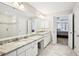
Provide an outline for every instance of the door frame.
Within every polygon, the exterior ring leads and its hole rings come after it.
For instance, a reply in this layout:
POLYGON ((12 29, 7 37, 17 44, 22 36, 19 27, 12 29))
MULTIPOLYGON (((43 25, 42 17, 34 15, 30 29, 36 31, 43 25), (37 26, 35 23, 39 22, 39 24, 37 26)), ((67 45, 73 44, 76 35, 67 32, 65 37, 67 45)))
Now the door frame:
MULTIPOLYGON (((72 32, 73 32, 73 34, 72 34, 72 49, 74 49, 74 14, 72 14, 72 32)), ((53 41, 54 41, 54 39, 55 39, 55 42, 54 43, 57 44, 57 32, 53 33, 54 36, 56 35, 56 38, 53 38, 53 41), (56 34, 55 34, 56 33, 56 34)), ((56 21, 54 21, 55 20, 55 18, 53 18, 53 24, 55 24, 56 21)), ((55 28, 54 25, 53 25, 53 28, 55 28)), ((68 32, 68 36, 69 36, 69 32, 68 32)), ((57 16, 54 16, 54 17, 57 17, 57 16)), ((68 38, 68 41, 69 41, 69 38, 68 38)), ((55 30, 53 32, 54 32, 55 30)), ((61 15, 60 15, 61 16, 61 15)))
POLYGON ((73 40, 72 43, 73 41, 72 45, 72 49, 74 49, 75 44, 74 46, 75 43, 74 36, 75 36, 74 34, 75 26, 74 15, 75 14, 72 15, 73 19, 72 17, 73 21, 72 19, 73 26, 72 24, 73 30, 73 34, 72 38, 73 36, 73 40))

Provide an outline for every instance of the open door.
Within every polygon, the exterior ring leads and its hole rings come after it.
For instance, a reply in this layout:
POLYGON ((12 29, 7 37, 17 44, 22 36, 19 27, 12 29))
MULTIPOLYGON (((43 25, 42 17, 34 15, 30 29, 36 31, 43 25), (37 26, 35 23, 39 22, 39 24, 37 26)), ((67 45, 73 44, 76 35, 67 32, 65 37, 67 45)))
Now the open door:
POLYGON ((54 15, 53 20, 53 44, 57 44, 57 28, 56 17, 54 15))
MULTIPOLYGON (((68 17, 68 23, 69 27, 68 30, 69 28, 68 33, 68 46, 71 48, 73 48, 73 43, 74 45, 73 41, 74 37, 73 39, 73 14, 69 14, 68 17)), ((57 42, 57 23, 56 22, 57 20, 55 15, 53 18, 53 44, 56 44, 57 42)))
POLYGON ((73 48, 73 43, 74 45, 73 41, 74 37, 73 39, 73 14, 68 15, 69 17, 69 25, 68 38, 68 46, 71 48, 73 48))

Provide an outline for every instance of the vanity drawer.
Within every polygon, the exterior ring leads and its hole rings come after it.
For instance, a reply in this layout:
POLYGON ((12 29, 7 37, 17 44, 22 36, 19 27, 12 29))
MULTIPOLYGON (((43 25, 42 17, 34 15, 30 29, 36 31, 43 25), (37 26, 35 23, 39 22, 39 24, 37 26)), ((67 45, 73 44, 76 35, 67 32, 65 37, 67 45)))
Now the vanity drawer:
POLYGON ((17 55, 25 51, 26 50, 26 46, 24 46, 18 49, 17 50, 17 55))
POLYGON ((37 44, 33 43, 30 47, 30 49, 29 47, 26 51, 26 56, 36 56, 38 53, 38 49, 37 44))
POLYGON ((30 48, 31 44, 28 44, 18 49, 17 50, 17 55, 25 51, 26 51, 26 49, 30 48))
POLYGON ((13 51, 9 53, 4 56, 16 56, 16 51, 13 51))
POLYGON ((26 56, 26 52, 25 51, 19 54, 17 55, 20 56, 26 56))

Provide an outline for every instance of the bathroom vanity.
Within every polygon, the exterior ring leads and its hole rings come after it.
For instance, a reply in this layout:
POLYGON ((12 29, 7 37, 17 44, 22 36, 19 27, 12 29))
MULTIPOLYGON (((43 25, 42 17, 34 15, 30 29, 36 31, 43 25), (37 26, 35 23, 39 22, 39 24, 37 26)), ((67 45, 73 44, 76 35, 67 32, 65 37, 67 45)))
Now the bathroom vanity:
POLYGON ((38 55, 38 44, 39 42, 42 43, 40 45, 43 50, 49 44, 49 42, 51 42, 51 34, 50 31, 47 32, 47 31, 46 32, 39 32, 34 34, 29 34, 29 35, 16 36, 16 37, 13 37, 11 38, 11 37, 8 39, 8 38, 6 38, 4 40, 0 40, 0 43, 2 43, 2 44, 0 44, 0 54, 1 56, 35 56, 38 55), (5 41, 8 41, 5 43, 5 41), (16 39, 16 40, 13 40, 16 39), (6 39, 7 39, 7 40, 6 39), (2 43, 3 42, 3 43, 2 43), (8 43, 7 43, 8 42, 8 43))

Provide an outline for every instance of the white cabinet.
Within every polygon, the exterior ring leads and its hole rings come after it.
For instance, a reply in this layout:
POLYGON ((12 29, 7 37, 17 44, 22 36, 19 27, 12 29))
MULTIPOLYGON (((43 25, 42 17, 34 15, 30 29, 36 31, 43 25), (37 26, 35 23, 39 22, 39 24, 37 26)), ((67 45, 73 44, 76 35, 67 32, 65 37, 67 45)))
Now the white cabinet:
POLYGON ((38 53, 38 47, 36 42, 32 44, 31 50, 32 52, 31 51, 31 56, 36 56, 38 53))
POLYGON ((26 56, 26 52, 25 51, 19 54, 17 55, 20 56, 26 56))
POLYGON ((29 46, 31 47, 26 50, 26 56, 36 56, 38 53, 38 49, 37 44, 38 43, 34 42, 29 46))
POLYGON ((18 49, 17 50, 17 55, 18 55, 24 52, 25 50, 26 52, 27 45, 22 47, 18 49))
POLYGON ((32 42, 32 43, 26 45, 22 47, 21 47, 18 49, 7 54, 4 56, 36 56, 38 54, 38 50, 37 43, 36 42, 32 42))
POLYGON ((41 46, 42 48, 47 46, 51 40, 50 35, 50 33, 48 33, 43 35, 45 36, 40 39, 36 41, 30 42, 30 43, 20 47, 17 49, 5 55, 8 56, 36 56, 38 53, 38 42, 41 42, 41 46))
POLYGON ((31 51, 32 53, 31 48, 29 48, 24 52, 26 52, 26 56, 31 56, 31 51))
POLYGON ((17 50, 17 56, 36 56, 38 52, 37 42, 36 44, 36 42, 32 42, 32 43, 26 45, 18 49, 17 50))
POLYGON ((9 53, 4 56, 16 56, 16 51, 13 51, 9 53))
POLYGON ((46 36, 42 39, 44 39, 44 47, 48 46, 47 45, 47 37, 46 36))
POLYGON ((46 34, 45 35, 43 39, 44 39, 44 47, 46 47, 48 45, 51 40, 50 33, 48 33, 46 34))

